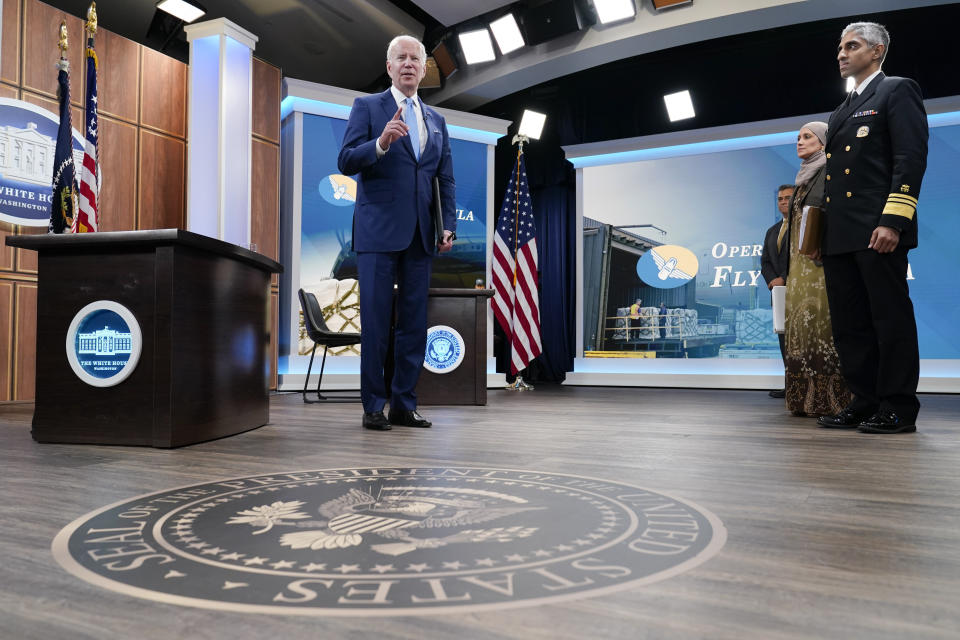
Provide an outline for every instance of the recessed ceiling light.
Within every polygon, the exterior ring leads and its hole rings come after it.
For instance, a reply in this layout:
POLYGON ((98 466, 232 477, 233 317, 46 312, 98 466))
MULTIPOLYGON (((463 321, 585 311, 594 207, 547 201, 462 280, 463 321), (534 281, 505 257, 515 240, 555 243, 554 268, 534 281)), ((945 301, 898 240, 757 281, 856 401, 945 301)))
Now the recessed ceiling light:
POLYGON ((157 9, 162 10, 178 18, 184 22, 189 23, 194 21, 204 15, 207 11, 202 7, 194 2, 186 0, 161 0, 156 4, 157 9))

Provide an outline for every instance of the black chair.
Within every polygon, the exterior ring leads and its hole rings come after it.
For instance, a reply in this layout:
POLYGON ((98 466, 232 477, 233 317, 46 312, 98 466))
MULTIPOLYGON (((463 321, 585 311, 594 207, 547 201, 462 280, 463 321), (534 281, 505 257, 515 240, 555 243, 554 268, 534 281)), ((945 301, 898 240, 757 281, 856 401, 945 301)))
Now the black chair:
POLYGON ((303 390, 303 399, 305 403, 332 402, 358 402, 360 397, 339 397, 333 398, 322 395, 320 390, 327 352, 327 348, 353 345, 361 342, 361 334, 353 332, 349 333, 343 333, 333 332, 326 326, 321 308, 315 294, 304 291, 301 287, 298 292, 301 308, 303 312, 305 326, 308 337, 315 343, 311 353, 310 360, 303 390), (318 400, 307 400, 309 377, 316 349, 318 345, 323 345, 324 349, 320 373, 316 389, 318 400))

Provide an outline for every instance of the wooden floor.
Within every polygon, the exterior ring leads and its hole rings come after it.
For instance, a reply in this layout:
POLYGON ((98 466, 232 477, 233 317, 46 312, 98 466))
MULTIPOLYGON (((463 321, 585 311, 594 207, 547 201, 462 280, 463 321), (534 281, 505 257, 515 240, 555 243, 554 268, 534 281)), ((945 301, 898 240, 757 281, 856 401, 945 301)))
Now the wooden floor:
POLYGON ((542 387, 531 393, 490 392, 487 407, 429 407, 423 412, 436 423, 432 430, 397 428, 387 434, 361 430, 358 405, 304 405, 296 393, 273 396, 270 425, 245 434, 177 450, 37 444, 30 438, 31 405, 0 405, 0 461, 3 504, 0 513, 0 637, 13 639, 96 638, 517 638, 958 638, 960 629, 960 396, 924 396, 918 434, 875 436, 818 429, 811 420, 791 417, 766 392, 611 388, 542 387), (105 505, 159 489, 257 473, 372 465, 381 466, 492 466, 591 476, 662 491, 699 504, 717 515, 727 527, 728 541, 718 555, 686 573, 643 587, 578 601, 484 613, 375 618, 319 618, 241 614, 159 604, 94 587, 63 571, 51 556, 50 541, 69 521, 105 505))

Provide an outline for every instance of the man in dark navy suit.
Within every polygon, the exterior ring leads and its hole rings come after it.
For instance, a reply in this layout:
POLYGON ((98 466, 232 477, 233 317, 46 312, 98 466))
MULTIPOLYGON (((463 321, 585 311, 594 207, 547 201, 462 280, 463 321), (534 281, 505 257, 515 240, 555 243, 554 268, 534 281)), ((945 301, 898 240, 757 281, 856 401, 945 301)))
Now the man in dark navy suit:
POLYGON ((337 164, 343 175, 357 175, 358 184, 354 216, 352 245, 357 254, 361 319, 361 394, 364 428, 389 431, 391 424, 426 428, 432 425, 417 412, 415 389, 423 362, 426 345, 426 307, 433 255, 451 250, 456 228, 455 187, 448 134, 444 117, 418 99, 417 88, 425 73, 426 57, 423 44, 411 36, 398 36, 388 45, 386 67, 393 85, 385 92, 354 100, 337 164), (394 364, 388 417, 382 413, 387 399, 383 370, 388 346, 395 283, 397 288, 394 364), (431 210, 433 177, 439 181, 444 232, 437 239, 431 210))
POLYGON ((843 31, 837 57, 842 78, 855 78, 856 88, 830 117, 826 143, 826 224, 822 248, 823 262, 835 344, 845 379, 854 397, 850 405, 837 415, 818 418, 821 427, 856 428, 865 433, 914 432, 919 405, 916 393, 919 375, 919 359, 916 322, 907 284, 908 250, 917 246, 917 203, 927 159, 928 125, 920 89, 912 79, 885 76, 880 69, 889 47, 889 35, 883 25, 862 22, 851 24, 843 31))
MULTIPOLYGON (((771 292, 774 286, 785 286, 789 267, 789 253, 788 222, 791 200, 796 187, 791 184, 784 184, 777 188, 777 207, 783 219, 770 227, 766 232, 761 257, 761 272, 771 292)), ((782 357, 785 361, 785 338, 783 333, 777 334, 782 357)), ((785 398, 785 389, 777 389, 769 392, 770 397, 777 398, 785 398)))

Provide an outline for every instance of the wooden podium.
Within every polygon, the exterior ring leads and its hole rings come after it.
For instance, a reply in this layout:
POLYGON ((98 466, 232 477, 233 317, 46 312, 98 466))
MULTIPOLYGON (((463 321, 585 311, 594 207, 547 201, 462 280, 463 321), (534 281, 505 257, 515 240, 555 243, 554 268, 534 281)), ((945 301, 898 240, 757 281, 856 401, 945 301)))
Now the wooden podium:
POLYGON ((269 381, 270 277, 283 267, 271 259, 231 244, 181 229, 81 234, 10 236, 6 244, 39 252, 37 319, 36 394, 32 436, 39 442, 82 443, 175 447, 231 435, 261 426, 269 421, 268 390, 269 381), (130 311, 143 336, 139 360, 126 379, 113 386, 91 386, 71 368, 66 343, 68 330, 80 310, 96 301, 112 301, 130 311))
POLYGON ((428 326, 445 325, 455 329, 463 338, 465 345, 464 359, 456 369, 448 373, 440 374, 423 369, 416 388, 418 405, 485 405, 487 401, 486 387, 487 379, 486 363, 487 345, 487 303, 494 291, 486 289, 431 288, 429 292, 428 305, 428 326))

